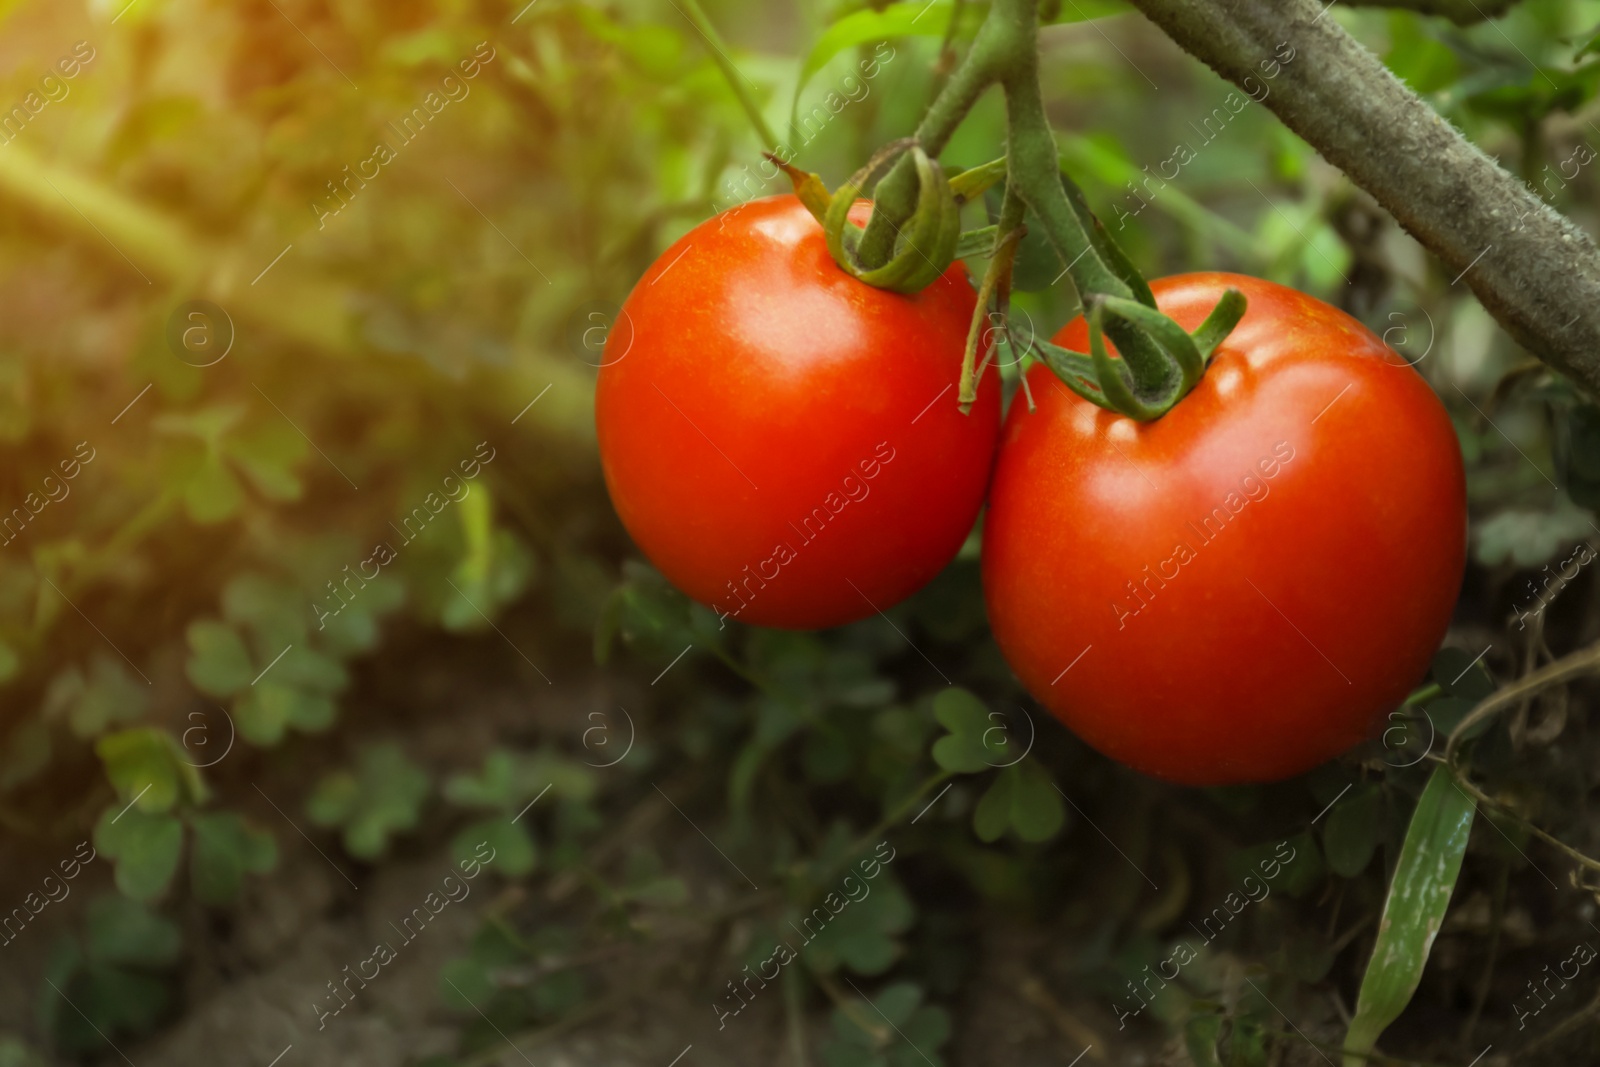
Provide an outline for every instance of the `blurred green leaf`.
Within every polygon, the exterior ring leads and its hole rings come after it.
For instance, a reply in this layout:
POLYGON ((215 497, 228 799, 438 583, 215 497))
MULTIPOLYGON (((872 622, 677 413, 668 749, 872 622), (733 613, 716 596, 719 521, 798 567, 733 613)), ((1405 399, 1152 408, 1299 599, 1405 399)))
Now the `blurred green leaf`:
POLYGON ((179 802, 202 803, 209 794, 196 768, 185 759, 181 748, 166 730, 154 728, 134 728, 102 736, 95 745, 95 750, 105 768, 107 776, 125 803, 134 804, 144 813, 165 812, 179 802))
POLYGON ((835 1008, 831 1018, 833 1037, 819 1049, 827 1067, 912 1067, 916 1065, 942 1067, 944 1061, 939 1051, 949 1039, 951 1031, 950 1019, 944 1009, 923 1004, 924 993, 922 987, 910 982, 895 982, 869 999, 854 1000, 835 1008))
POLYGON ((1505 509, 1475 525, 1475 558, 1489 567, 1511 562, 1520 567, 1535 567, 1554 559, 1562 548, 1589 537, 1594 533, 1591 515, 1561 497, 1551 509, 1540 511, 1505 509))
POLYGON ((162 895, 171 883, 179 862, 183 841, 183 826, 178 818, 169 814, 149 814, 136 807, 121 809, 114 804, 103 811, 94 831, 94 847, 115 863, 115 884, 123 894, 136 901, 149 901, 162 895))
POLYGON ((1323 833, 1323 850, 1330 870, 1341 877, 1354 878, 1367 868, 1378 842, 1380 791, 1366 782, 1352 787, 1351 793, 1334 805, 1328 814, 1323 833))
POLYGON ((196 813, 190 820, 193 831, 191 862, 191 884, 195 897, 203 903, 215 906, 227 905, 235 901, 241 891, 245 873, 268 873, 277 866, 277 843, 270 833, 252 826, 235 812, 196 813))
POLYGON ((203 619, 191 623, 186 632, 191 654, 186 666, 186 672, 191 682, 203 693, 218 698, 227 698, 250 684, 256 673, 252 666, 249 653, 243 640, 233 628, 217 620, 203 619))
POLYGON ((181 933, 174 923, 140 903, 118 895, 107 894, 94 897, 88 905, 86 923, 88 957, 97 963, 155 969, 171 966, 178 962, 182 945, 181 933))
POLYGON ((1222 1067, 1218 1054, 1217 1044, 1221 1034, 1223 1016, 1214 1009, 1197 1007, 1188 1018, 1184 1028, 1184 1038, 1185 1048, 1194 1067, 1222 1067))
POLYGON ((1435 767, 1413 814, 1387 896, 1372 955, 1363 978, 1354 1015, 1345 1042, 1345 1067, 1360 1067, 1385 1029, 1401 1014, 1415 993, 1454 889, 1471 832, 1476 804, 1457 786, 1448 767, 1435 767))
POLYGON ((307 814, 317 826, 342 828, 345 849, 358 858, 372 860, 383 854, 392 835, 415 827, 420 817, 422 805, 431 788, 428 775, 408 758, 397 744, 385 743, 363 747, 354 770, 338 770, 322 777, 306 803, 307 814))
POLYGON ((502 816, 479 820, 462 828, 452 839, 451 849, 452 857, 459 861, 471 858, 477 846, 486 842, 494 851, 494 869, 509 878, 520 878, 534 871, 538 857, 537 846, 527 827, 520 822, 516 824, 502 816))
POLYGON ((838 891, 828 892, 816 902, 810 911, 796 918, 797 926, 809 938, 805 950, 806 959, 811 966, 824 973, 831 973, 843 967, 864 975, 876 975, 885 972, 902 953, 898 937, 910 927, 914 916, 912 902, 893 876, 884 871, 874 881, 862 883, 870 887, 870 892, 858 901, 838 891))
POLYGON ((1454 51, 1430 33, 1430 29, 1422 18, 1410 12, 1392 12, 1388 19, 1390 46, 1383 61, 1394 74, 1419 94, 1433 93, 1454 84, 1460 76, 1460 64, 1454 51))
POLYGON ((1009 759, 1010 741, 1003 726, 974 694, 964 689, 953 687, 941 691, 933 700, 934 717, 949 732, 934 743, 932 751, 933 760, 944 769, 959 773, 976 773, 1002 765, 1009 759))
POLYGON ((992 843, 1011 829, 1024 842, 1041 842, 1054 836, 1066 821, 1064 805, 1047 772, 1034 760, 1025 758, 1016 764, 1002 770, 976 808, 974 814, 974 829, 981 840, 992 843))
POLYGON ((1476 654, 1454 647, 1444 647, 1437 652, 1431 664, 1430 673, 1443 690, 1451 696, 1475 704, 1490 695, 1495 689, 1495 684, 1483 664, 1484 656, 1482 652, 1476 654))

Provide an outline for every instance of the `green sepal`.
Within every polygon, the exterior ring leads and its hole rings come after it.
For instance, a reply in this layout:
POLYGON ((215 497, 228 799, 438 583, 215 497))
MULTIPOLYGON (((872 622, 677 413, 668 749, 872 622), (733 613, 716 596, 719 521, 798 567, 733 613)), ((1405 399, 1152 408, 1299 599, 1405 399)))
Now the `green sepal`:
POLYGON ((1247 300, 1241 292, 1235 289, 1228 289, 1201 325, 1191 335, 1202 362, 1202 368, 1209 363, 1216 350, 1238 324, 1247 309, 1247 300))
POLYGON ((830 253, 845 272, 875 287, 909 294, 919 291, 938 278, 952 263, 960 236, 959 207, 939 165, 912 138, 894 142, 879 150, 866 165, 835 191, 824 222, 824 231, 830 253), (911 153, 917 174, 919 190, 916 211, 897 241, 895 254, 886 265, 863 271, 856 261, 856 246, 861 231, 849 224, 848 215, 857 197, 887 164, 905 150, 911 153))
POLYGON ((1095 363, 1090 356, 1035 338, 1032 349, 1064 384, 1076 394, 1101 408, 1112 411, 1117 410, 1105 396, 1099 384, 1099 373, 1095 363))
POLYGON ((1091 356, 1096 372, 1096 378, 1111 408, 1125 415, 1143 421, 1154 419, 1165 410, 1150 406, 1138 397, 1131 384, 1123 375, 1121 367, 1112 363, 1104 345, 1103 306, 1101 300, 1094 300, 1087 310, 1091 356))
POLYGON ((1006 177, 1008 162, 1006 156, 967 170, 951 177, 949 183, 952 192, 958 204, 964 204, 972 201, 1006 177))
POLYGON ((1204 369, 1204 363, 1192 337, 1173 320, 1155 308, 1132 300, 1108 296, 1099 298, 1098 302, 1103 312, 1114 315, 1145 333, 1178 364, 1181 382, 1178 393, 1179 398, 1198 380, 1204 369))
POLYGON ((833 197, 818 173, 804 171, 781 160, 771 153, 763 153, 764 157, 776 165, 790 178, 796 196, 819 222, 825 224, 833 197))

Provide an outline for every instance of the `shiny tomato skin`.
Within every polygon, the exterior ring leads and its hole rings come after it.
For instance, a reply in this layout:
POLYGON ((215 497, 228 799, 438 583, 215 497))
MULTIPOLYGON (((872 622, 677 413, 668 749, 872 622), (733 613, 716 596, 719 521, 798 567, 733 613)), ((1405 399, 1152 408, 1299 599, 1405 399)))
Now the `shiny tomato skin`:
MULTIPOLYGON (((915 296, 876 289, 843 273, 828 254, 820 226, 794 196, 754 200, 701 224, 668 249, 638 282, 609 336, 595 396, 597 429, 604 475, 615 508, 634 541, 663 574, 690 597, 742 622, 795 630, 842 625, 888 608, 923 586, 954 556, 973 526, 987 486, 1000 428, 998 376, 986 373, 970 415, 960 414, 954 391, 976 296, 960 263, 915 296)), ((863 222, 871 208, 863 201, 852 216, 863 222)))
MULTIPOLYGON (((1015 403, 1004 428, 985 524, 982 568, 992 630, 1008 661, 1030 692, 1093 748, 1139 771, 1180 784, 1211 785, 1275 781, 1309 770, 1365 739, 1421 678, 1449 623, 1465 564, 1465 482, 1458 441, 1444 407, 1425 381, 1357 320, 1320 301, 1272 282, 1218 272, 1164 278, 1151 285, 1160 307, 1188 330, 1196 327, 1229 286, 1248 297, 1248 311, 1194 390, 1162 418, 1145 424, 1101 410, 1071 393, 1042 365, 1028 375, 1037 410, 1015 403)), ((1060 331, 1057 343, 1087 352, 1087 331, 1081 317, 1060 331)))

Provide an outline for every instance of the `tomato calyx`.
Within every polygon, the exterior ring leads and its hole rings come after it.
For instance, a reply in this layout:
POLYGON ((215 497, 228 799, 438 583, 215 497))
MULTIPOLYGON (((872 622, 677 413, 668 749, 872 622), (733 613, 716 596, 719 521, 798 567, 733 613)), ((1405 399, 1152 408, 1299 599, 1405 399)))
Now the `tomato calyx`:
POLYGON ((956 401, 967 412, 999 336, 1020 356, 1007 320, 1016 246, 1025 222, 1034 223, 1066 266, 1090 324, 1090 352, 1081 354, 1040 342, 1027 348, 1050 366, 1068 387, 1097 405, 1144 422, 1161 417, 1198 383, 1215 348, 1244 314, 1244 296, 1233 292, 1218 303, 1202 328, 1191 335, 1158 311, 1149 284, 1089 207, 1086 196, 1067 173, 1046 116, 1038 81, 1038 0, 995 0, 967 55, 919 122, 916 137, 889 143, 847 182, 831 193, 819 177, 767 155, 791 177, 797 195, 823 226, 830 254, 843 270, 867 284, 903 293, 917 292, 943 274, 957 257, 988 256, 977 307, 968 332, 956 401), (936 157, 964 116, 988 86, 1000 86, 1006 101, 1007 155, 946 179, 936 157), (1005 194, 996 224, 962 234, 960 207, 1003 180, 1005 194), (874 211, 863 228, 849 221, 852 205, 870 191, 874 211), (1108 335, 1121 359, 1113 360, 1105 350, 1108 335), (978 349, 990 341, 980 363, 978 349))
POLYGON ((1089 329, 1090 353, 1084 354, 1041 340, 1034 340, 1034 351, 1071 390, 1098 406, 1146 422, 1160 417, 1172 408, 1199 382, 1216 350, 1242 318, 1248 302, 1238 289, 1228 289, 1192 335, 1157 309, 1134 300, 1095 294, 1086 301, 1085 318, 1089 329), (1128 347, 1114 334, 1122 358, 1114 361, 1105 349, 1104 336, 1118 325, 1134 330, 1147 343, 1128 347))
POLYGON ((918 292, 940 277, 955 260, 962 235, 959 212, 964 201, 939 164, 911 137, 886 144, 846 182, 830 192, 818 174, 802 171, 768 153, 766 157, 787 173, 798 197, 823 227, 828 250, 838 265, 850 275, 874 287, 907 294, 918 292), (915 212, 897 234, 892 256, 880 266, 867 266, 857 254, 863 229, 849 219, 850 210, 884 168, 904 154, 910 158, 916 176, 917 192, 915 212))

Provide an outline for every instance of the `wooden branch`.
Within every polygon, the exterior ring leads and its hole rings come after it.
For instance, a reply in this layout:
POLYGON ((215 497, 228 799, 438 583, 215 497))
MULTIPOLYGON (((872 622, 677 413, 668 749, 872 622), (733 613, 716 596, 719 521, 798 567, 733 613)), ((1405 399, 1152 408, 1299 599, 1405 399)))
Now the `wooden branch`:
POLYGON ((1537 192, 1489 158, 1386 69, 1381 61, 1326 15, 1326 5, 1309 0, 1132 0, 1133 4, 1182 47, 1247 92, 1253 91, 1281 120, 1374 197, 1413 236, 1440 259, 1456 284, 1469 286, 1486 309, 1519 343, 1594 394, 1600 395, 1600 254, 1590 236, 1550 207, 1537 192), (1293 57, 1269 85, 1259 64, 1289 54, 1293 57))
POLYGON ((1461 27, 1500 17, 1521 0, 1339 0, 1347 7, 1379 7, 1408 10, 1422 15, 1443 16, 1461 27))

